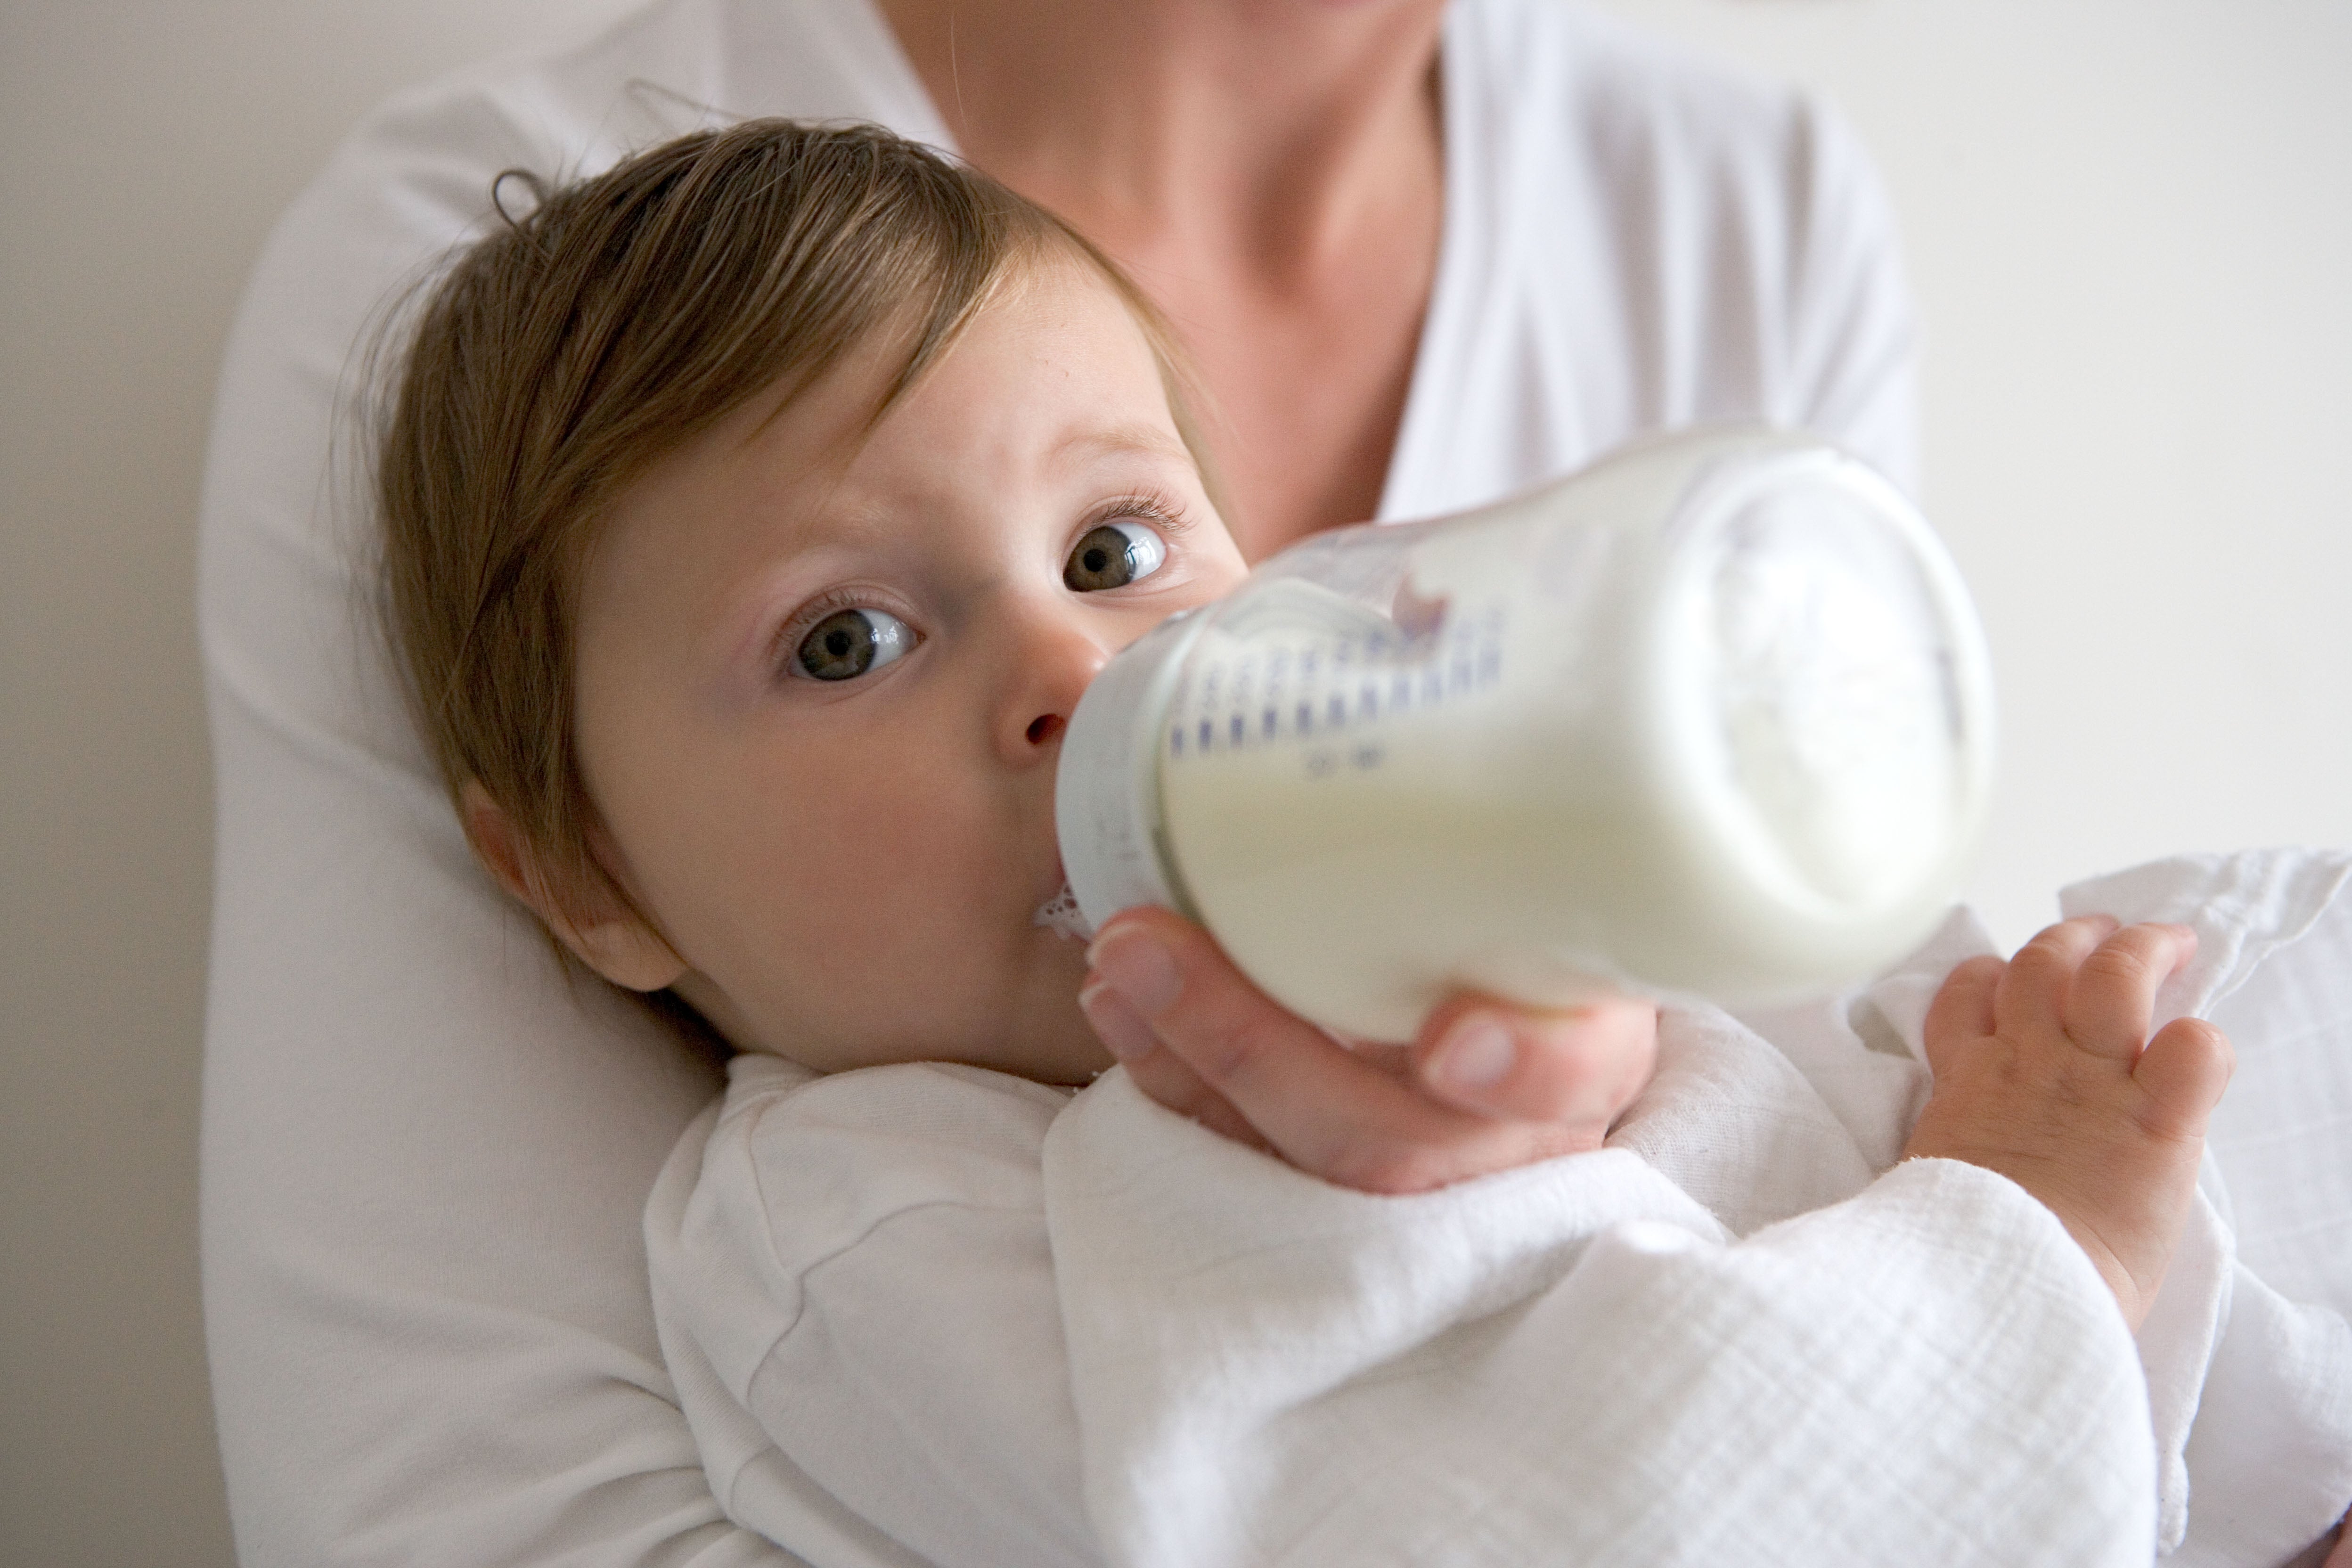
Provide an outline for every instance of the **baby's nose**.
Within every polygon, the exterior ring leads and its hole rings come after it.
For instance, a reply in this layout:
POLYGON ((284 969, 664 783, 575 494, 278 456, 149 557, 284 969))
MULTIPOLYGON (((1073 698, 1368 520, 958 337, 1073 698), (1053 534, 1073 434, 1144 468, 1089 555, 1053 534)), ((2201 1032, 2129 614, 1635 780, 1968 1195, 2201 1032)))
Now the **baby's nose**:
POLYGON ((1016 765, 1051 761, 1055 755, 1083 692, 1108 658, 1108 650, 1089 626, 1074 623, 1068 616, 1042 614, 1024 619, 1009 654, 1012 662, 1008 682, 1000 694, 1000 744, 1016 765))

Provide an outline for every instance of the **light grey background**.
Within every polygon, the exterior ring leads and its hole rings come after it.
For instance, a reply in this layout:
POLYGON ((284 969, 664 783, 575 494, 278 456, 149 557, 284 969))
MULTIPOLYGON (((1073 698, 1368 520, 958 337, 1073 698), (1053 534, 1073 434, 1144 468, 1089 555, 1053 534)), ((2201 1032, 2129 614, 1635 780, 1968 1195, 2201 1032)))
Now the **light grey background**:
MULTIPOLYGON (((1821 88, 1861 126, 1902 212, 1927 336, 1927 502, 1977 588, 1994 641, 2007 711, 2005 791, 1976 895, 2008 941, 2029 933, 2061 880, 2175 849, 2352 837, 2352 3, 2316 0, 1608 0, 1655 28, 1821 88)), ((413 0, 367 6, 291 0, 6 0, 0 12, 0 1560, 15 1566, 226 1563, 229 1551, 202 1363, 194 1252, 194 1151, 209 853, 208 775, 192 615, 193 517, 212 379, 241 279, 272 218, 368 103, 457 61, 576 38, 625 9, 625 0, 413 0)))

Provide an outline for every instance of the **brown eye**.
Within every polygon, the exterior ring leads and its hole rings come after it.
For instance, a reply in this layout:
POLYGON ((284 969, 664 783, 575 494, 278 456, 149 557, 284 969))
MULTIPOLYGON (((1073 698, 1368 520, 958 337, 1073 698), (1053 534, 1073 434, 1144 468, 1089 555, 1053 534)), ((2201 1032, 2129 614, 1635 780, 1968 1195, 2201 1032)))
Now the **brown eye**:
POLYGON ((1120 587, 1151 574, 1165 562, 1166 545, 1157 533, 1139 522, 1123 521, 1103 524, 1091 530, 1077 542, 1065 565, 1064 579, 1066 586, 1081 593, 1120 587))
POLYGON ((830 614, 808 630, 798 646, 795 659, 806 677, 827 681, 849 680, 896 660, 910 649, 916 640, 911 629, 898 618, 876 608, 851 608, 830 614))

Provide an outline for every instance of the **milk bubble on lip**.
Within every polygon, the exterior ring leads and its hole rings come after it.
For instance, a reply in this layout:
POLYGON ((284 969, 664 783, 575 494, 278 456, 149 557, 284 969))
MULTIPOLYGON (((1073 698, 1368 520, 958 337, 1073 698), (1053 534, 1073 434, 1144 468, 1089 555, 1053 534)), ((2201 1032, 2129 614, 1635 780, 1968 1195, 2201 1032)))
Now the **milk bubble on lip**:
POLYGON ((1076 901, 1093 924, 1133 902, 1161 903, 1202 921, 1251 979, 1296 1013, 1369 1039, 1407 1039, 1443 995, 1465 987, 1541 1005, 1566 1005, 1611 989, 1748 1002, 1783 999, 1859 977, 1914 946, 1947 907, 1979 826, 1990 784, 1990 694, 1982 641, 1956 572, 1907 501, 1860 463, 1802 436, 1734 430, 1654 441, 1553 486, 1460 517, 1323 534, 1270 562, 1226 600, 1165 625, 1108 666, 1074 714, 1057 779, 1057 827, 1076 901))
POLYGON ((1094 929, 1081 912, 1074 892, 1066 881, 1056 894, 1040 906, 1032 918, 1032 925, 1050 930, 1067 940, 1090 941, 1094 929))

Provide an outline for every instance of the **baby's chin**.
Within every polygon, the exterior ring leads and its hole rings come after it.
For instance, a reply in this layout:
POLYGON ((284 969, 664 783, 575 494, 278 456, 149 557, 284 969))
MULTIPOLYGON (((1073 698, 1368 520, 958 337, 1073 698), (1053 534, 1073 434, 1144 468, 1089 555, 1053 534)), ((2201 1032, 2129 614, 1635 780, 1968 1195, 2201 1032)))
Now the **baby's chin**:
POLYGON ((947 1061, 1002 1072, 1047 1086, 1078 1088, 1092 1082, 1116 1062, 1076 1009, 1074 992, 1065 1016, 1060 1009, 1023 1009, 1015 1027, 997 1034, 994 1037, 927 1050, 913 1046, 889 1058, 899 1061, 947 1061))
POLYGON ((1055 945, 1031 976, 1023 1003, 1016 1010, 1024 1026, 1001 1037, 1003 1069, 1042 1083, 1077 1087, 1090 1082, 1116 1062, 1077 1007, 1077 993, 1088 968, 1082 942, 1040 930, 1040 938, 1055 945))
MULTIPOLYGON (((1040 927, 1026 932, 1011 957, 1013 971, 963 1001, 936 995, 924 1009, 928 1018, 911 1018, 889 1006, 893 998, 878 993, 871 999, 879 1005, 865 1017, 836 1017, 819 1037, 797 1037, 788 1027, 765 1032, 753 1026, 751 1009, 734 1009, 719 997, 708 1007, 688 996, 737 1048, 763 1051, 825 1074, 872 1067, 927 1062, 952 1062, 1000 1071, 1051 1086, 1079 1087, 1090 1082, 1115 1062, 1077 1008, 1077 993, 1087 969, 1084 945, 1040 927)), ((781 1006, 775 1010, 797 1024, 807 1016, 798 1009, 781 1006)))

